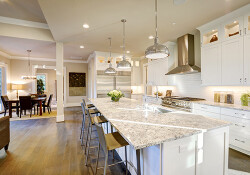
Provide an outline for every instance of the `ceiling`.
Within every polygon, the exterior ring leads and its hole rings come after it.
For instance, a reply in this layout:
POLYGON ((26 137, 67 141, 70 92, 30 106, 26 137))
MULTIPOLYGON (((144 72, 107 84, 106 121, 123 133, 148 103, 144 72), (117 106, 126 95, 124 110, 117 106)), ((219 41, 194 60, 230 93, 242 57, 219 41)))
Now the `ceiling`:
MULTIPOLYGON (((107 0, 103 1, 97 0, 24 0, 0 0, 0 16, 4 16, 40 22, 47 22, 53 36, 56 41, 61 41, 65 43, 65 58, 77 59, 82 56, 85 61, 91 52, 96 51, 109 51, 109 45, 108 37, 112 37, 112 52, 122 53, 122 23, 119 21, 124 18, 127 19, 126 28, 126 50, 129 50, 134 57, 143 56, 146 48, 153 44, 153 40, 149 40, 147 36, 154 35, 154 0, 107 0), (12 7, 7 10, 1 11, 7 7, 2 6, 1 1, 7 1, 12 7), (90 29, 85 29, 81 26, 85 23, 90 25, 90 29), (80 45, 85 45, 84 49, 79 48, 80 45)), ((173 0, 158 0, 158 30, 160 42, 173 41, 184 34, 193 32, 197 27, 226 14, 245 5, 250 3, 250 0, 187 0, 184 4, 178 5, 174 5, 173 0)), ((44 43, 40 41, 41 48, 37 47, 37 55, 44 57, 49 53, 48 57, 55 57, 55 52, 53 50, 55 46, 48 47, 51 43, 44 43), (48 52, 44 52, 47 48, 48 52)), ((0 41, 0 51, 2 47, 12 54, 23 54, 25 49, 22 45, 16 46, 2 46, 6 44, 0 41)), ((26 43, 31 43, 36 41, 29 41, 26 43)))

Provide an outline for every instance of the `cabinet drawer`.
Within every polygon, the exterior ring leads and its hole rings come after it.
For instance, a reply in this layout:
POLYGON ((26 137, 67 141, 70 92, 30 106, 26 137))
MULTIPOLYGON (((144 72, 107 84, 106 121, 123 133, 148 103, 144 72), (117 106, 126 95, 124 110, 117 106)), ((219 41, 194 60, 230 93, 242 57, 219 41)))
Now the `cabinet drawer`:
POLYGON ((194 109, 193 112, 193 113, 207 117, 215 118, 216 119, 220 119, 220 114, 218 113, 214 113, 201 110, 194 109))
POLYGON ((233 116, 234 117, 246 119, 250 120, 250 112, 248 111, 238 110, 226 108, 221 108, 221 114, 229 116, 233 116))
POLYGON ((207 111, 209 112, 216 113, 220 114, 220 107, 211 106, 207 105, 198 104, 194 103, 193 107, 195 108, 193 109, 207 111))
POLYGON ((245 138, 250 138, 250 120, 243 119, 229 116, 223 115, 221 115, 221 119, 227 121, 231 122, 233 124, 230 127, 230 133, 234 134, 234 133, 241 136, 245 138))
POLYGON ((232 145, 248 151, 250 151, 250 140, 237 135, 231 134, 230 132, 230 144, 232 145))

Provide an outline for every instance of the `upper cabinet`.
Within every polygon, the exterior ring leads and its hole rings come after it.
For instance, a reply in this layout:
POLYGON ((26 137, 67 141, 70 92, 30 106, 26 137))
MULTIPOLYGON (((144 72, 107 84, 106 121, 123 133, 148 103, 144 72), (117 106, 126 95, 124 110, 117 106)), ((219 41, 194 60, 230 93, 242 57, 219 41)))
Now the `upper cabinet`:
POLYGON ((249 35, 250 33, 250 12, 248 13, 244 16, 244 33, 245 35, 249 35))
POLYGON ((243 34, 243 17, 237 17, 239 18, 234 18, 230 20, 223 24, 222 30, 223 34, 222 32, 223 41, 225 41, 237 38, 242 36, 243 34))
POLYGON ((164 86, 168 85, 167 78, 167 76, 165 75, 168 71, 168 60, 167 58, 163 58, 163 59, 154 60, 148 63, 147 72, 147 83, 148 85, 159 86, 164 86))
POLYGON ((250 4, 249 4, 235 11, 206 24, 198 28, 201 33, 201 59, 202 67, 201 65, 202 84, 207 86, 211 85, 234 86, 250 85, 250 29, 250 4))

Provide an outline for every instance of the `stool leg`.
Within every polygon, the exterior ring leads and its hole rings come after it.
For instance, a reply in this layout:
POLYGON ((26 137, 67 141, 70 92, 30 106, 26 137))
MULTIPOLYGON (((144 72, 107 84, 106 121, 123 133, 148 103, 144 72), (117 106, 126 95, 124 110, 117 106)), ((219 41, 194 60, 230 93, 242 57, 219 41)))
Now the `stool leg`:
POLYGON ((100 142, 98 148, 98 153, 96 161, 96 168, 95 175, 97 174, 97 172, 99 160, 100 146, 100 142))
POLYGON ((82 137, 82 130, 84 126, 85 122, 85 117, 83 113, 82 125, 81 128, 80 140, 82 137))
POLYGON ((91 139, 92 129, 92 124, 91 127, 89 135, 89 139, 87 147, 87 152, 85 165, 87 165, 88 161, 89 151, 91 139))
POLYGON ((108 160, 108 153, 109 152, 105 153, 105 162, 104 171, 104 175, 106 175, 106 172, 108 160))
POLYGON ((81 145, 83 145, 84 134, 85 128, 85 118, 84 116, 82 123, 81 136, 81 145))
MULTIPOLYGON (((111 133, 113 133, 113 126, 111 124, 111 133)), ((116 150, 112 150, 113 158, 114 161, 114 151, 116 150)))
POLYGON ((87 131, 87 135, 85 145, 85 149, 84 153, 86 154, 87 147, 88 137, 89 139, 89 134, 90 124, 88 124, 87 131))
POLYGON ((125 159, 126 171, 126 175, 127 175, 128 168, 127 163, 127 146, 125 146, 125 159))

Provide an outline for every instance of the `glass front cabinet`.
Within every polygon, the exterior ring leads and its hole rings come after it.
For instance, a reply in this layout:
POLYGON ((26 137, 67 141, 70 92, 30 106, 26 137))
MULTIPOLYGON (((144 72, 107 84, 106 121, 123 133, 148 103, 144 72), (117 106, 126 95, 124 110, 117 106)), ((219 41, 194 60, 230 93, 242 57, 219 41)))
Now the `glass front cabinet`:
POLYGON ((249 13, 245 15, 244 20, 244 33, 245 35, 249 35, 250 33, 250 13, 249 13))

